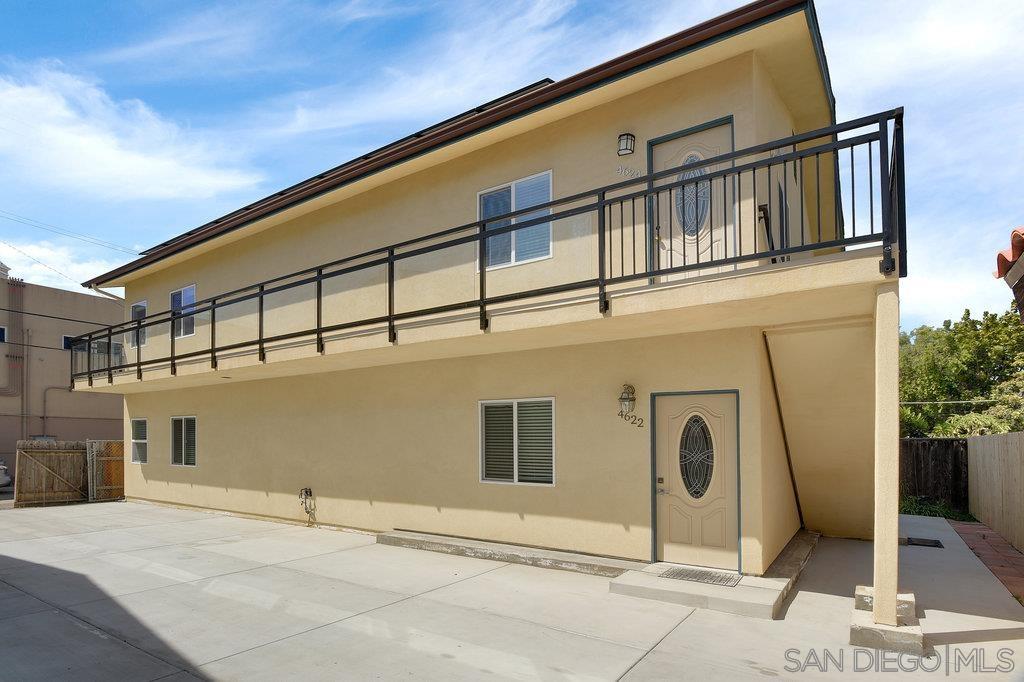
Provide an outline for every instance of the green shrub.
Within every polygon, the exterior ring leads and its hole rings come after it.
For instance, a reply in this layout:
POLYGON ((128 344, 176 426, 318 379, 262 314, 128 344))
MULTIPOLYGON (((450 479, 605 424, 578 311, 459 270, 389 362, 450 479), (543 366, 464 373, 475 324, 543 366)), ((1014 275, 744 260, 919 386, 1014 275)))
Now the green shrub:
POLYGON ((959 521, 974 522, 978 520, 969 513, 957 510, 944 501, 938 501, 922 496, 903 496, 900 501, 899 513, 904 514, 944 518, 959 521))

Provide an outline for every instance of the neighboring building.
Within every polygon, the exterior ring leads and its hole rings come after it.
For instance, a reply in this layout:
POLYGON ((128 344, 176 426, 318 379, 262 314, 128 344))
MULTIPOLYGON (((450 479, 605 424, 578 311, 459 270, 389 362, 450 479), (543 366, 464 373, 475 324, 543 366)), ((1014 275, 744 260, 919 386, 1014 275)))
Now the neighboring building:
POLYGON ((996 274, 997 278, 1002 278, 1012 291, 1017 304, 1018 312, 1024 320, 1024 261, 1021 257, 1024 253, 1024 226, 1012 230, 1010 237, 1010 247, 1001 251, 997 255, 997 267, 996 274))
POLYGON ((543 81, 433 126, 183 234, 86 284, 126 287, 129 322, 91 335, 91 343, 125 340, 126 362, 110 365, 83 340, 73 373, 76 390, 126 395, 125 438, 133 441, 134 460, 124 475, 128 497, 291 519, 306 519, 296 494, 312 487, 318 522, 378 530, 398 528, 640 559, 697 564, 761 575, 802 524, 830 535, 876 539, 875 619, 896 624, 898 280, 905 270, 901 110, 838 125, 813 5, 802 0, 759 1, 559 82, 543 81))
POLYGON ((15 473, 15 445, 17 440, 38 437, 51 437, 59 440, 120 439, 122 434, 123 402, 119 396, 71 392, 68 377, 70 362, 70 340, 80 334, 123 319, 123 307, 120 302, 104 297, 41 286, 10 278, 8 268, 0 262, 0 348, 3 358, 0 374, 0 459, 5 460, 11 473, 15 473))

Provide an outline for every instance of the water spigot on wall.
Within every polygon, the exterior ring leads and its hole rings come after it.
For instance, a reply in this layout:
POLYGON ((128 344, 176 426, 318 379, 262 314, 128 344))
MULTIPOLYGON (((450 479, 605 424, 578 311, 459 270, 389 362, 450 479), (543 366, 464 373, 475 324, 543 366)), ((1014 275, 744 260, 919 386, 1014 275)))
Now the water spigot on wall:
POLYGON ((315 502, 311 488, 307 487, 300 490, 299 495, 299 501, 308 517, 308 520, 311 524, 315 522, 315 502))

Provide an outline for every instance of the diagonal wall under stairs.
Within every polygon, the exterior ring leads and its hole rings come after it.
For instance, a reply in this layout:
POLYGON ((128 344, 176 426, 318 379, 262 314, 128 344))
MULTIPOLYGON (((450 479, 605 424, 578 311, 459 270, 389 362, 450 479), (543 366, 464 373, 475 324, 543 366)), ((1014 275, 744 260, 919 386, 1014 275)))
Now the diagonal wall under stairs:
POLYGON ((871 538, 873 516, 874 340, 873 321, 869 318, 857 318, 796 327, 766 330, 767 338, 797 493, 806 528, 834 537, 871 538))

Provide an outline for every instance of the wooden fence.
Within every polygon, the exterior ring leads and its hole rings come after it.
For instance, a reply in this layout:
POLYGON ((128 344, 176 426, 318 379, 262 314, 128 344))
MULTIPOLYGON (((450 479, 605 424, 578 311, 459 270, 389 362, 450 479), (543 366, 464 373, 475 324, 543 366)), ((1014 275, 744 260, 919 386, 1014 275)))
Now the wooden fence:
POLYGON ((975 437, 968 439, 970 511, 975 517, 997 532, 1019 550, 1024 551, 1024 432, 975 437))
POLYGON ((956 510, 967 512, 970 504, 969 491, 968 444, 966 439, 950 438, 913 438, 900 440, 900 496, 919 496, 946 503, 956 510))
POLYGON ((16 464, 14 506, 19 507, 117 499, 123 498, 123 444, 119 441, 18 441, 16 447, 16 464))

